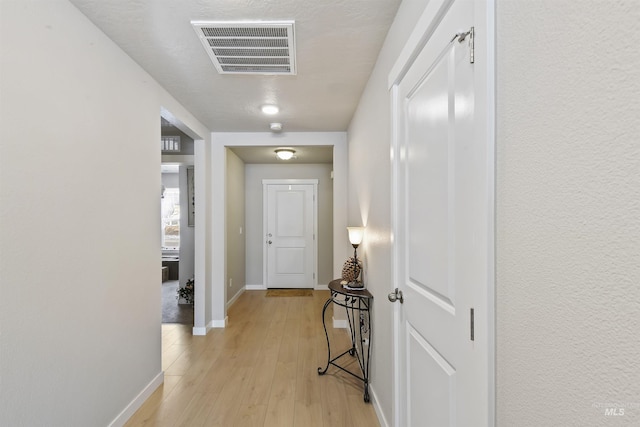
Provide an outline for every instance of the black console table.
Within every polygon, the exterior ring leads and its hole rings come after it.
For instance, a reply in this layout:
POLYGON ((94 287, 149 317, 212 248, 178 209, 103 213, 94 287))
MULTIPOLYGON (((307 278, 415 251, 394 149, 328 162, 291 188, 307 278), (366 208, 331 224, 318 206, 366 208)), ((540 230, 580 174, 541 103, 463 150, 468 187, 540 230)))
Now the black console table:
POLYGON ((339 279, 329 282, 329 288, 331 296, 324 305, 322 313, 323 325, 327 342, 328 354, 327 364, 325 368, 318 367, 318 375, 324 375, 331 364, 364 382, 364 401, 369 403, 369 363, 371 351, 371 322, 370 318, 373 296, 367 289, 345 289, 339 279), (330 303, 345 307, 347 315, 351 337, 351 348, 332 358, 331 346, 326 326, 325 313, 330 303), (337 364, 337 360, 348 354, 358 359, 361 376, 337 364))

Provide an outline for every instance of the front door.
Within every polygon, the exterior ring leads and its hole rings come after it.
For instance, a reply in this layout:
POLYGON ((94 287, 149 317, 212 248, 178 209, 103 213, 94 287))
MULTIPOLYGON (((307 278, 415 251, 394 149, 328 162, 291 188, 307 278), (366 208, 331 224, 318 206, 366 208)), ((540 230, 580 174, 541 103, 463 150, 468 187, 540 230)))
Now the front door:
POLYGON ((316 247, 315 243, 316 225, 316 196, 317 180, 289 180, 282 183, 273 182, 263 181, 265 200, 265 260, 264 264, 266 283, 266 288, 315 288, 316 247))
POLYGON ((394 221, 395 285, 403 295, 403 304, 396 303, 397 380, 396 422, 401 426, 439 427, 450 426, 485 426, 488 422, 488 345, 486 325, 487 311, 487 292, 490 272, 488 262, 490 220, 489 147, 478 126, 479 111, 483 109, 474 78, 476 64, 472 63, 474 1, 455 0, 436 24, 434 31, 406 73, 394 87, 395 167, 394 191, 397 202, 394 221))

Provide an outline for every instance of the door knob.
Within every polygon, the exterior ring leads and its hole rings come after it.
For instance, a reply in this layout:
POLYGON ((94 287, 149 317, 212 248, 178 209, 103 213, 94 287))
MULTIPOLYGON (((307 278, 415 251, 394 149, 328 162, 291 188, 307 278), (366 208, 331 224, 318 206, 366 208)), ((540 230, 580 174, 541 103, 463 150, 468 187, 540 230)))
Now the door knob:
POLYGON ((398 301, 401 303, 403 303, 403 295, 402 291, 397 288, 395 288, 394 292, 388 294, 388 298, 390 302, 394 302, 398 301))
POLYGON ((269 239, 268 244, 272 244, 272 241, 270 240, 269 239))

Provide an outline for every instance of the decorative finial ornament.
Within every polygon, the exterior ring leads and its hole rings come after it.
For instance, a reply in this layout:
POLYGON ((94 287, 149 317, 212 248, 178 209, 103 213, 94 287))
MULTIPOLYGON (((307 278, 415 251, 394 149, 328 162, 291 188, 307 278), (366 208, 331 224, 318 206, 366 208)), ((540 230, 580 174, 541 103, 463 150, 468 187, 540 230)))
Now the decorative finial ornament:
POLYGON ((359 282, 358 279, 362 269, 362 265, 361 261, 354 257, 349 257, 346 261, 343 266, 342 273, 342 279, 347 281, 350 286, 354 287, 358 284, 361 286, 363 286, 362 282, 359 282))

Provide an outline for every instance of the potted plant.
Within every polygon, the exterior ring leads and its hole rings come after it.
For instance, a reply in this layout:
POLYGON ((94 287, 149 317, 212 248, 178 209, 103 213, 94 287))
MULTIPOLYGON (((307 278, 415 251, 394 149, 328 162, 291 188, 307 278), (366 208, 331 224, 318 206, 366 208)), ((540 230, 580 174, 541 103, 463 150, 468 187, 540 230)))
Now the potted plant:
POLYGON ((190 278, 186 283, 184 287, 177 287, 177 298, 179 302, 181 298, 188 304, 194 304, 194 278, 190 278))

